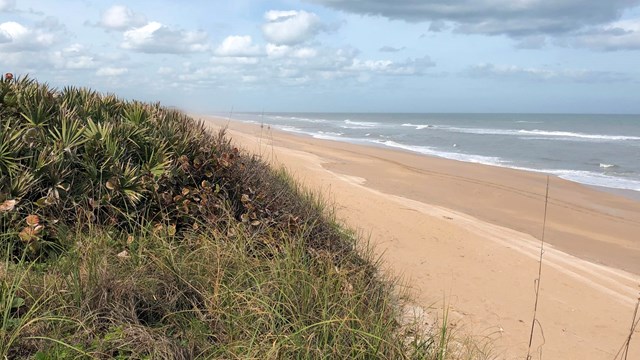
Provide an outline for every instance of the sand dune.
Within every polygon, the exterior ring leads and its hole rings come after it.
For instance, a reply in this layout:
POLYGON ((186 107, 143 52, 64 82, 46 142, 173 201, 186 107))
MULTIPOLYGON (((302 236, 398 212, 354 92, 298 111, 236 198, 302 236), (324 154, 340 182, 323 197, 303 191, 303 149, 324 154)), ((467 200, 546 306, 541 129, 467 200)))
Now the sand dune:
MULTIPOLYGON (((338 215, 347 225, 360 230, 373 242, 390 270, 403 276, 410 285, 419 306, 433 309, 434 315, 446 304, 451 310, 450 322, 461 332, 488 337, 500 358, 521 359, 526 355, 534 304, 546 186, 546 176, 539 174, 428 157, 403 152, 293 136, 261 127, 205 117, 207 124, 214 128, 228 125, 233 139, 241 146, 285 167, 307 186, 321 192, 336 204, 338 215)), ((550 181, 545 251, 542 272, 537 326, 534 339, 535 358, 558 359, 613 359, 628 334, 632 314, 640 292, 640 202, 552 177, 550 181)), ((640 359, 640 338, 636 338, 629 358, 640 359)))

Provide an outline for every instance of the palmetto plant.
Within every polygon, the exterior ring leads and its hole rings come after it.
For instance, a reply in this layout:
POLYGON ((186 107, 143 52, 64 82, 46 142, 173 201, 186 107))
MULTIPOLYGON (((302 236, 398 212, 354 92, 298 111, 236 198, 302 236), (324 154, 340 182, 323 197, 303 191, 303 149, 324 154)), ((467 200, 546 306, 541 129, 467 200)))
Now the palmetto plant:
POLYGON ((75 155, 75 150, 87 140, 84 135, 84 128, 80 121, 77 117, 74 110, 69 110, 65 108, 62 108, 58 117, 59 118, 55 126, 50 127, 48 135, 56 147, 56 151, 65 153, 69 155, 75 155))
MULTIPOLYGON (((220 139, 206 133, 202 125, 178 111, 166 109, 157 104, 123 101, 112 95, 103 95, 89 89, 66 87, 60 91, 25 77, 0 82, 0 200, 16 201, 16 205, 11 211, 0 214, 5 220, 0 222, 1 231, 20 230, 25 217, 36 213, 48 227, 44 240, 55 243, 55 224, 74 224, 78 213, 93 214, 87 218, 97 223, 107 223, 124 229, 134 223, 147 223, 151 221, 171 221, 177 228, 188 227, 204 214, 213 211, 210 205, 220 191, 214 193, 203 189, 203 185, 224 184, 222 171, 226 169, 218 159, 222 152, 220 139), (167 220, 167 215, 180 213, 179 219, 167 220), (201 205, 208 201, 207 210, 201 205)), ((14 242, 20 247, 17 237, 14 242)))
POLYGON ((24 132, 23 129, 14 126, 8 121, 4 121, 0 129, 0 173, 3 178, 13 176, 20 167, 20 154, 22 146, 22 136, 24 132))
POLYGON ((55 93, 45 84, 39 84, 34 81, 23 79, 20 83, 20 92, 16 91, 18 104, 22 117, 31 125, 35 127, 45 127, 57 110, 57 103, 54 97, 55 93))
MULTIPOLYGON (((168 227, 178 238, 205 222, 224 229, 226 224, 216 222, 231 216, 251 227, 272 226, 296 228, 298 215, 271 209, 282 205, 279 199, 268 199, 267 191, 256 191, 266 171, 255 159, 241 156, 225 137, 212 135, 199 123, 177 110, 163 108, 159 105, 120 100, 113 95, 103 95, 87 89, 68 87, 59 91, 25 78, 0 82, 4 101, 0 110, 0 204, 9 200, 13 205, 0 212, 0 234, 10 234, 0 239, 0 245, 11 245, 17 251, 27 249, 37 257, 50 248, 60 249, 62 229, 72 226, 110 226, 126 233, 143 224, 168 227), (16 235, 25 229, 26 218, 38 215, 39 232, 28 230, 23 239, 16 235)), ((316 241, 321 242, 324 235, 318 234, 316 241)))

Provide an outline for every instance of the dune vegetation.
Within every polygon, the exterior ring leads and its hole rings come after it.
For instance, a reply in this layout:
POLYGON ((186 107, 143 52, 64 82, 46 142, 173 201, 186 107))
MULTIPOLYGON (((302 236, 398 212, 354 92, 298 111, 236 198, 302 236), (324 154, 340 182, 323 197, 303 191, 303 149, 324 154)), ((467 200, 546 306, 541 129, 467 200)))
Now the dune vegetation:
POLYGON ((337 223, 321 199, 299 188, 286 172, 271 168, 258 158, 235 148, 223 131, 213 135, 200 124, 179 111, 73 87, 55 90, 30 78, 0 78, 0 358, 67 359, 83 358, 181 359, 204 358, 271 358, 436 359, 449 358, 447 326, 431 336, 402 321, 402 290, 395 281, 384 275, 367 245, 337 223))

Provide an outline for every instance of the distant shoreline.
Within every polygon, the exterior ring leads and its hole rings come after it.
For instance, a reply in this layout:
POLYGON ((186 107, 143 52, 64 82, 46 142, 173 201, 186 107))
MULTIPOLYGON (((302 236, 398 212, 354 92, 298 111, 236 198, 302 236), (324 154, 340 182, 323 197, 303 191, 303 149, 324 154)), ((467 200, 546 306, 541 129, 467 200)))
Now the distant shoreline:
MULTIPOLYGON (((613 186, 602 185, 588 181, 582 181, 555 173, 510 163, 502 163, 498 161, 491 161, 488 156, 463 154, 439 155, 438 151, 442 152, 443 150, 425 152, 416 150, 414 146, 402 144, 388 144, 368 138, 354 138, 323 131, 315 132, 304 130, 297 130, 290 126, 284 126, 267 122, 261 123, 253 119, 234 118, 232 113, 230 119, 228 116, 212 115, 218 118, 249 124, 263 125, 289 134, 323 140, 332 140, 357 145, 388 149, 415 154, 422 156, 433 157, 470 163, 479 163, 484 165, 530 172, 557 177, 601 191, 622 196, 634 201, 640 201, 640 190, 629 189, 613 186), (485 157, 490 160, 484 162, 485 157)), ((274 117, 279 118, 283 116, 301 116, 307 113, 286 113, 263 113, 274 117)), ((336 112, 337 113, 308 113, 309 116, 316 114, 321 115, 334 114, 342 117, 356 114, 336 112)), ((496 115, 518 115, 535 116, 540 114, 505 114, 494 114, 496 115)), ((392 116, 398 114, 361 113, 369 115, 387 115, 392 116)), ((262 113, 237 113, 237 115, 248 114, 258 116, 262 113)), ((609 114, 613 116, 628 116, 624 115, 609 114)), ((478 115, 461 113, 460 115, 478 115)), ((495 115, 489 113, 481 115, 495 115)), ((349 123, 359 124, 357 121, 349 123)), ((429 115, 441 115, 439 114, 425 114, 429 115)), ((307 119, 315 122, 315 120, 307 119)), ((403 124, 403 126, 411 124, 403 124)))

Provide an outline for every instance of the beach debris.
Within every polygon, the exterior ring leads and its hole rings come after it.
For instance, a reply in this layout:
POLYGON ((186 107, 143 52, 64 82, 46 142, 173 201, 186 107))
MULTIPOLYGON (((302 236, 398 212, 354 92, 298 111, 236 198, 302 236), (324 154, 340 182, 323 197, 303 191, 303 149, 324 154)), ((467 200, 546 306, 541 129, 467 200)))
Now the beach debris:
POLYGON ((123 251, 119 253, 116 255, 117 257, 122 259, 126 259, 130 258, 130 256, 127 250, 123 250, 123 251))

